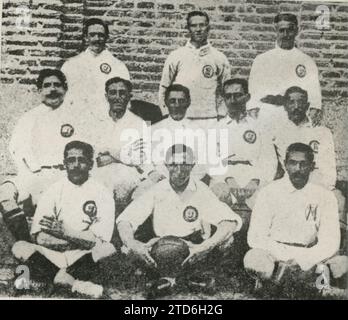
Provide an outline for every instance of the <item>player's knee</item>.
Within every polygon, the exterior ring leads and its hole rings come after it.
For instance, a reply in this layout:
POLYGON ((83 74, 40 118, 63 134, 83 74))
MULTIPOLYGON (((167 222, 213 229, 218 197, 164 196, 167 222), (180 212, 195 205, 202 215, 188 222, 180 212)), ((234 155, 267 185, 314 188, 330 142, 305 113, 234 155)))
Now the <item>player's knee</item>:
POLYGON ((210 188, 215 195, 219 198, 219 200, 229 205, 232 205, 232 200, 230 192, 230 188, 224 183, 215 183, 211 185, 210 188))
POLYGON ((15 258, 22 261, 27 261, 30 257, 36 250, 35 245, 25 241, 17 241, 13 246, 11 251, 15 258))
POLYGON ((328 264, 333 277, 337 279, 340 278, 348 272, 348 257, 346 256, 336 256, 327 261, 327 265, 328 264))
POLYGON ((103 259, 110 257, 116 253, 117 251, 113 245, 114 244, 112 244, 108 242, 104 242, 106 243, 99 244, 95 246, 92 250, 92 256, 94 261, 97 262, 103 259))
POLYGON ((0 185, 0 212, 3 214, 11 211, 19 207, 16 200, 18 193, 16 186, 11 182, 6 182, 0 185))
POLYGON ((265 251, 261 249, 252 249, 248 251, 244 257, 244 266, 245 270, 254 274, 256 274, 263 279, 270 279, 272 276, 275 266, 275 262, 271 256, 265 251))

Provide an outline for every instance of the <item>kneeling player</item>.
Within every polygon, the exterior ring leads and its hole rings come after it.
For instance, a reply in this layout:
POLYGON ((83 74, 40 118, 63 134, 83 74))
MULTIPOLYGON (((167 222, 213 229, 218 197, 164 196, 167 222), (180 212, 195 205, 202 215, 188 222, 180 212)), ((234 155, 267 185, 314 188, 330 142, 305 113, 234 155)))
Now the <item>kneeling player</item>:
POLYGON ((88 144, 78 141, 72 141, 66 145, 64 152, 64 161, 67 171, 67 177, 54 184, 44 192, 38 203, 33 222, 31 233, 36 238, 36 243, 21 241, 15 243, 12 250, 15 257, 29 266, 31 279, 37 280, 35 278, 51 280, 56 284, 72 287, 72 291, 87 294, 97 298, 102 295, 103 288, 89 281, 98 270, 98 261, 115 253, 115 249, 109 242, 112 236, 115 218, 113 197, 106 188, 89 178, 89 172, 93 165, 93 148, 88 144))
MULTIPOLYGON (((195 180, 190 176, 194 163, 193 150, 186 146, 178 144, 171 147, 166 154, 166 166, 169 172, 169 179, 162 180, 147 192, 132 202, 117 219, 116 223, 123 246, 123 251, 129 256, 137 257, 153 270, 160 277, 155 282, 154 289, 170 287, 175 283, 175 278, 180 279, 179 275, 203 273, 203 268, 208 269, 211 261, 212 266, 217 265, 217 261, 212 258, 217 251, 224 251, 233 241, 233 234, 241 228, 241 219, 225 204, 220 201, 209 189, 204 183, 195 180), (179 268, 175 268, 175 262, 172 266, 173 270, 178 269, 178 273, 158 268, 163 263, 150 254, 151 249, 159 238, 168 249, 182 247, 183 252, 178 253, 179 268), (180 244, 180 239, 184 239, 189 248, 188 255, 184 260, 185 245, 180 244), (168 241, 164 240, 165 236, 172 236, 168 241), (171 279, 166 278, 170 274, 171 279)), ((153 254, 161 255, 160 251, 165 249, 152 250, 153 254)), ((170 256, 167 251, 165 255, 170 256)))
MULTIPOLYGON (((282 179, 274 181, 260 191, 253 210, 248 235, 248 242, 251 248, 244 257, 244 264, 247 271, 257 275, 257 279, 261 282, 271 284, 270 288, 274 287, 275 282, 282 285, 291 284, 292 292, 295 285, 302 285, 309 282, 314 288, 319 276, 314 272, 330 271, 333 279, 343 278, 347 271, 347 256, 337 256, 340 240, 340 234, 337 202, 332 192, 320 186, 309 182, 309 177, 315 166, 313 152, 310 146, 302 143, 293 143, 287 149, 285 160, 286 175, 282 179)), ((302 290, 308 287, 298 286, 302 290)), ((324 283, 319 283, 319 289, 324 283)))

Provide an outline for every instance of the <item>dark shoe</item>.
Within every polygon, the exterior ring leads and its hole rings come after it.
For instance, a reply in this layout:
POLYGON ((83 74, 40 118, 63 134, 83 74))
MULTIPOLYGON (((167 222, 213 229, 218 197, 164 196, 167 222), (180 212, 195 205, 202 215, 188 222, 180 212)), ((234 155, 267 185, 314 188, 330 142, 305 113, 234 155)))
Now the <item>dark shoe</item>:
POLYGON ((196 275, 192 276, 188 279, 187 280, 187 286, 191 292, 201 292, 209 294, 213 294, 215 293, 216 285, 215 287, 216 282, 215 277, 208 275, 203 274, 201 275, 196 275))

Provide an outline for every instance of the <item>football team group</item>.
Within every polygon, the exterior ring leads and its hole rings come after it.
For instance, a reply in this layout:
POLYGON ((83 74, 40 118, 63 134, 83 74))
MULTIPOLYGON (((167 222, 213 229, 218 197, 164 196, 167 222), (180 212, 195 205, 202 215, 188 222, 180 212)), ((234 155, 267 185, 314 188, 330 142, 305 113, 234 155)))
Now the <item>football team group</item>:
POLYGON ((107 297, 110 286, 144 292, 149 299, 180 291, 215 293, 223 287, 229 291, 248 290, 261 296, 273 292, 276 298, 286 289, 298 286, 318 297, 328 294, 329 289, 345 290, 348 259, 345 250, 346 219, 345 198, 337 186, 336 158, 332 132, 322 124, 322 101, 318 70, 314 60, 296 47, 296 37, 299 31, 298 18, 290 13, 279 13, 274 17, 275 48, 256 56, 252 64, 249 79, 233 76, 228 58, 209 43, 210 19, 206 12, 192 11, 186 17, 189 39, 186 44, 170 53, 164 64, 158 95, 158 105, 132 98, 132 82, 127 66, 113 55, 106 46, 109 39, 108 25, 96 18, 85 20, 83 33, 86 49, 63 63, 61 69, 43 69, 36 80, 42 103, 24 113, 15 126, 8 146, 18 174, 0 184, 0 209, 3 223, 13 236, 12 253, 18 263, 29 267, 31 283, 39 282, 48 284, 54 289, 96 298, 107 297))

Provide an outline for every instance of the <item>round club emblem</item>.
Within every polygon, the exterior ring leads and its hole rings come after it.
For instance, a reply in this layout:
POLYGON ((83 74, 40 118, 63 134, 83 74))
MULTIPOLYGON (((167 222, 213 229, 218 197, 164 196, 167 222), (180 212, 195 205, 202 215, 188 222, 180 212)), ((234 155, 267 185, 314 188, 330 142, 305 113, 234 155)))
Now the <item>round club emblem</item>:
POLYGON ((202 72, 205 78, 212 78, 214 74, 214 70, 212 66, 210 65, 205 65, 202 70, 202 72))
POLYGON ((111 67, 110 65, 106 63, 102 63, 100 66, 101 73, 102 72, 106 74, 109 74, 111 71, 111 67))
POLYGON ((197 220, 198 216, 198 211, 195 207, 191 206, 187 206, 184 211, 183 213, 183 217, 185 221, 189 222, 193 222, 197 220))
POLYGON ((61 136, 67 138, 71 137, 72 136, 74 132, 74 127, 73 129, 72 125, 68 124, 65 124, 61 126, 61 136))
POLYGON ((250 144, 251 144, 255 143, 256 139, 256 137, 257 137, 255 132, 251 130, 248 130, 244 132, 243 137, 246 142, 250 144))
POLYGON ((318 153, 319 151, 319 143, 320 145, 319 141, 315 140, 312 140, 309 144, 309 145, 312 149, 314 153, 318 153))
POLYGON ((300 64, 296 67, 296 73, 298 77, 302 78, 306 76, 306 69, 304 65, 300 64))
POLYGON ((90 200, 90 201, 85 202, 83 206, 83 212, 91 218, 95 218, 97 214, 97 207, 95 201, 90 200))

